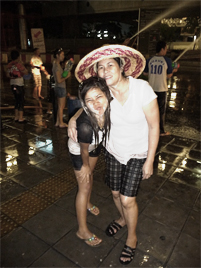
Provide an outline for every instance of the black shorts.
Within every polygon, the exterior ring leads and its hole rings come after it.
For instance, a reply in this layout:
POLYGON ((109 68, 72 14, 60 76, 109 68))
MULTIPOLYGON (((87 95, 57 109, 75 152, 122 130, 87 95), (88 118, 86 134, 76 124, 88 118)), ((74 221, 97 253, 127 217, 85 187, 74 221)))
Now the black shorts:
MULTIPOLYGON (((75 155, 70 153, 70 157, 73 165, 74 170, 79 170, 77 171, 81 170, 81 168, 83 164, 82 158, 81 155, 75 155)), ((102 144, 99 144, 97 148, 90 152, 89 153, 89 157, 98 157, 100 154, 102 146, 102 144)))
POLYGON ((122 164, 112 155, 105 149, 104 151, 105 155, 106 167, 106 174, 105 181, 106 183, 112 191, 119 191, 122 195, 130 197, 138 196, 137 195, 139 188, 140 183, 142 179, 142 167, 146 160, 146 158, 140 159, 135 158, 131 158, 127 163, 126 165, 122 164))

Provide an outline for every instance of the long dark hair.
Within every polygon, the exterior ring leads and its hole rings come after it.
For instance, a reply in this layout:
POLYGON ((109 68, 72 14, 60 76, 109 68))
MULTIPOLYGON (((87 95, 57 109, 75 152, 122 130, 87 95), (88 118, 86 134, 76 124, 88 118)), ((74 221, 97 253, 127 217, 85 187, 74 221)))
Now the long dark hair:
POLYGON ((104 126, 104 135, 103 140, 106 145, 106 141, 109 136, 111 126, 110 113, 110 102, 111 102, 113 98, 112 98, 108 87, 105 80, 103 78, 95 77, 91 77, 85 80, 80 84, 78 92, 81 103, 83 108, 89 117, 95 134, 95 143, 99 143, 99 139, 98 134, 99 130, 98 122, 96 118, 92 112, 87 108, 85 101, 85 97, 88 91, 92 88, 100 88, 100 89, 105 95, 108 101, 108 105, 104 114, 105 115, 104 126))

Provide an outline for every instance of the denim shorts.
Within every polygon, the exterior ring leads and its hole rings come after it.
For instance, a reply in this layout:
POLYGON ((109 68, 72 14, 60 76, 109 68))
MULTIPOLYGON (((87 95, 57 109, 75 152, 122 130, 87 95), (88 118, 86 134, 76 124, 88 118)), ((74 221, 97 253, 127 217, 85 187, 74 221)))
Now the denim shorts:
MULTIPOLYGON (((81 170, 83 163, 81 155, 75 155, 70 153, 70 157, 73 165, 74 170, 79 170, 77 171, 81 170)), ((101 152, 102 144, 99 144, 97 148, 90 152, 89 153, 89 157, 97 157, 99 156, 101 152)))
POLYGON ((61 87, 55 87, 54 90, 56 97, 61 98, 66 97, 66 89, 61 87))

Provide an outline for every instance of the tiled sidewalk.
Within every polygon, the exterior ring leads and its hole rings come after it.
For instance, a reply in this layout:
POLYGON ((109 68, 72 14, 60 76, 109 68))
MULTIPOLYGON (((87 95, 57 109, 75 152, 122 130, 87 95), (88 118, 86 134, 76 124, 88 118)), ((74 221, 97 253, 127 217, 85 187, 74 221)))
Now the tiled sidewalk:
MULTIPOLYGON (((54 128, 51 120, 46 117, 47 127, 38 129, 34 122, 33 115, 29 115, 27 124, 21 125, 14 123, 10 118, 3 121, 4 128, 1 134, 1 192, 2 204, 1 208, 2 214, 1 226, 2 230, 1 247, 1 267, 122 267, 118 259, 126 239, 127 230, 125 226, 114 238, 107 237, 104 230, 111 221, 118 218, 118 214, 113 202, 110 191, 104 183, 104 158, 102 154, 99 159, 94 174, 94 182, 92 196, 92 203, 98 206, 101 212, 99 216, 88 215, 87 220, 91 230, 103 239, 102 245, 97 248, 90 248, 76 237, 77 224, 74 201, 76 196, 77 186, 69 158, 66 144, 67 140, 66 130, 54 128)), ((159 144, 154 166, 154 174, 151 179, 142 182, 138 197, 139 211, 139 218, 137 231, 138 239, 138 245, 135 258, 128 267, 200 267, 200 181, 201 177, 200 166, 200 142, 174 135, 160 138, 159 144)))

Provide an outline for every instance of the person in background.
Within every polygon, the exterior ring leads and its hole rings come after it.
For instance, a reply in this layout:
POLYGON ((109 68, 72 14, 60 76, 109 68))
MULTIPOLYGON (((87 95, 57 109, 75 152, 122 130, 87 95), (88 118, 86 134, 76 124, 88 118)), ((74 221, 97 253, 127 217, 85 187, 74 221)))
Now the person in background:
POLYGON ((34 52, 34 54, 31 59, 30 64, 32 68, 32 72, 34 80, 35 85, 33 93, 33 98, 37 98, 44 99, 44 98, 41 94, 42 83, 41 72, 42 70, 46 76, 48 76, 48 72, 46 71, 41 58, 40 56, 40 52, 39 48, 35 48, 33 52, 34 52))
POLYGON ((96 216, 100 213, 99 209, 91 204, 90 200, 93 182, 93 172, 101 150, 101 144, 106 141, 109 135, 110 127, 110 103, 112 99, 105 80, 97 77, 91 77, 84 81, 79 87, 79 97, 83 107, 82 113, 77 120, 77 125, 78 141, 76 142, 69 138, 68 143, 69 150, 75 173, 78 183, 78 192, 76 198, 76 209, 79 228, 76 234, 79 238, 84 240, 86 244, 93 247, 101 244, 102 240, 90 232, 87 226, 86 218, 87 214, 87 210, 96 216))
MULTIPOLYGON (((159 138, 159 114, 157 101, 157 97, 150 85, 145 81, 140 79, 136 79, 144 69, 146 61, 140 52, 127 46, 121 45, 106 45, 91 52, 84 57, 78 64, 75 71, 75 75, 78 81, 81 82, 90 77, 96 75, 106 80, 106 83, 109 88, 112 97, 110 117, 111 119, 111 127, 110 134, 104 146, 105 148, 106 174, 105 180, 112 192, 114 202, 119 212, 120 217, 109 224, 105 231, 107 235, 111 237, 117 234, 123 226, 127 226, 128 232, 126 242, 119 259, 121 264, 126 265, 130 263, 134 257, 137 244, 137 236, 136 231, 138 216, 138 207, 136 199, 141 180, 150 178, 153 173, 153 165, 159 138)), ((79 116, 79 111, 69 120, 68 135, 75 140, 77 139, 76 128, 76 117, 79 116)))
POLYGON ((16 50, 12 50, 11 53, 11 60, 12 60, 7 66, 7 77, 11 79, 10 80, 11 89, 14 95, 15 99, 15 122, 24 123, 26 123, 26 121, 23 117, 24 107, 24 81, 23 76, 28 74, 28 71, 20 59, 20 53, 16 50))
POLYGON ((67 124, 63 122, 63 111, 65 107, 66 103, 66 98, 67 94, 66 89, 66 85, 65 81, 70 77, 71 74, 70 71, 66 77, 62 77, 63 70, 61 66, 61 63, 64 59, 64 52, 62 48, 61 48, 54 50, 54 59, 55 59, 53 63, 52 72, 54 77, 55 83, 54 91, 57 98, 58 106, 57 113, 57 117, 55 126, 57 127, 64 128, 68 126, 67 124))
POLYGON ((167 94, 168 90, 167 81, 168 78, 172 77, 173 73, 177 71, 177 69, 173 69, 171 59, 165 56, 167 52, 167 46, 165 41, 158 41, 156 45, 156 55, 146 60, 146 66, 143 73, 146 77, 147 75, 149 83, 158 97, 157 99, 159 108, 160 118, 160 136, 163 136, 170 135, 170 132, 166 132, 164 128, 165 119, 165 115, 167 99, 167 94))

